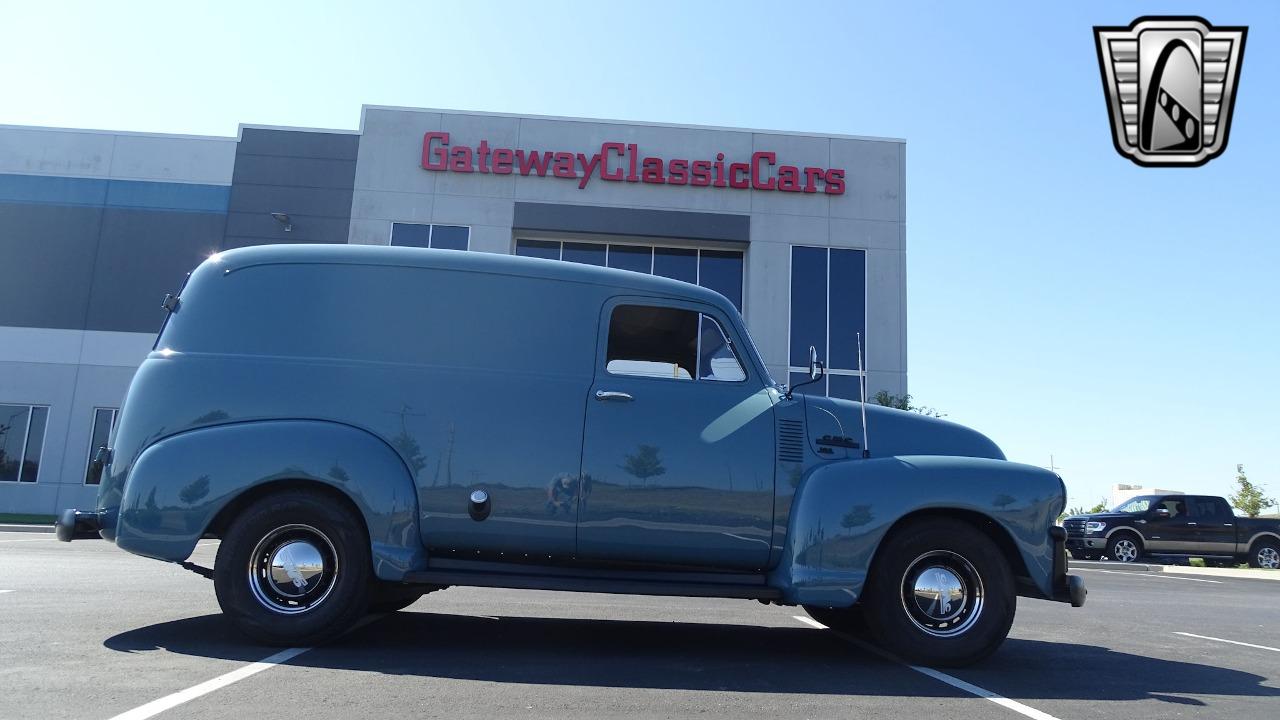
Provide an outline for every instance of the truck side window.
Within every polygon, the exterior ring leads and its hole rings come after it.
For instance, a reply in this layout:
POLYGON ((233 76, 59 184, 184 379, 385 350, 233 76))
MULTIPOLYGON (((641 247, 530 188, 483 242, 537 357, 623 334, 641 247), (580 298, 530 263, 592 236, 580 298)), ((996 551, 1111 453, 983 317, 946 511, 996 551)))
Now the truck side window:
POLYGON ((692 380, 697 372, 697 355, 700 313, 676 308, 626 305, 621 305, 613 309, 610 322, 606 360, 606 371, 612 374, 692 380))
POLYGON ((742 381, 746 377, 740 362, 736 356, 731 345, 719 323, 713 318, 704 314, 701 318, 701 333, 699 343, 699 380, 734 382, 742 381))

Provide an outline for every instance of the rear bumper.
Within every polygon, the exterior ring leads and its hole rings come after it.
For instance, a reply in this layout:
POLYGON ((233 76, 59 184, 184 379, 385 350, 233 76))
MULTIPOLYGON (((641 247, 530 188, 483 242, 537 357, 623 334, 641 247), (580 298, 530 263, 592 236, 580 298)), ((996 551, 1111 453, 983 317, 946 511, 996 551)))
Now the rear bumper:
POLYGON ((1061 527, 1055 526, 1050 528, 1049 532, 1053 545, 1053 579, 1052 583, 1053 593, 1052 599, 1061 602, 1068 602, 1074 607, 1080 607, 1084 605, 1087 595, 1085 584, 1081 577, 1068 575, 1066 571, 1067 567, 1066 553, 1067 545, 1067 532, 1061 527))
POLYGON ((95 539, 100 537, 101 519, 98 512, 73 509, 65 509, 55 522, 55 534, 57 539, 64 542, 69 542, 76 539, 95 539))

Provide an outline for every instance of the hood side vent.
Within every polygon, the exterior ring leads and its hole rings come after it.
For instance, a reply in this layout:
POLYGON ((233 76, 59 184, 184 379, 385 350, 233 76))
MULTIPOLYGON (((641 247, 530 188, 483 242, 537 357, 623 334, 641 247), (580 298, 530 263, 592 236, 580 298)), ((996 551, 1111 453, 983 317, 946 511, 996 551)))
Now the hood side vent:
POLYGON ((804 422, 797 420, 778 419, 778 437, 777 462, 801 463, 804 459, 804 449, 805 437, 804 422))

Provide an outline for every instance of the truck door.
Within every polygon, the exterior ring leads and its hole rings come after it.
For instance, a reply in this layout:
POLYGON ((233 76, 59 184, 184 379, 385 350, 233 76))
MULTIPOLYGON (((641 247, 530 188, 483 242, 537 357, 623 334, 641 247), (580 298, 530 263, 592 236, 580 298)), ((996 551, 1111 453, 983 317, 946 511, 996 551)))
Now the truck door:
POLYGON ((1229 555, 1236 553, 1236 518, 1223 498, 1210 496, 1188 498, 1193 507, 1192 520, 1197 523, 1199 551, 1211 554, 1229 555))
POLYGON ((1186 496, 1169 496, 1152 505, 1152 511, 1160 507, 1169 510, 1169 517, 1163 518, 1151 514, 1145 533, 1145 546, 1151 552, 1180 554, 1198 552, 1197 524, 1189 515, 1189 508, 1186 496))
POLYGON ((756 570, 767 565, 771 540, 774 485, 774 430, 772 400, 764 379, 736 348, 744 346, 718 308, 666 299, 615 299, 604 306, 594 381, 587 402, 582 463, 583 491, 580 496, 577 545, 580 558, 638 563, 756 570))

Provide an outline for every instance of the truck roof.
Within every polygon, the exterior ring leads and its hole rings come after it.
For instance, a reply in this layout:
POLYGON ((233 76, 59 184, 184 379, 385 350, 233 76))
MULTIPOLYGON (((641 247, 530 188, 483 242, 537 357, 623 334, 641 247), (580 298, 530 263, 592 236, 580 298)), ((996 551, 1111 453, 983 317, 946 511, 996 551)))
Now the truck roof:
POLYGON ((577 263, 483 252, 384 246, 338 244, 291 244, 254 246, 228 250, 216 255, 216 262, 227 272, 255 266, 278 264, 337 264, 412 267, 528 277, 557 281, 593 284, 698 300, 729 310, 734 306, 720 293, 692 284, 659 276, 577 263))

